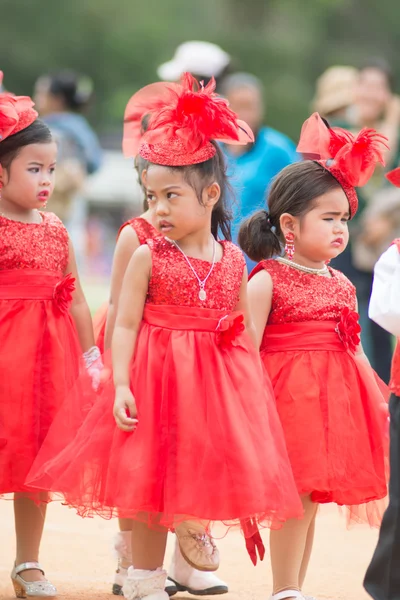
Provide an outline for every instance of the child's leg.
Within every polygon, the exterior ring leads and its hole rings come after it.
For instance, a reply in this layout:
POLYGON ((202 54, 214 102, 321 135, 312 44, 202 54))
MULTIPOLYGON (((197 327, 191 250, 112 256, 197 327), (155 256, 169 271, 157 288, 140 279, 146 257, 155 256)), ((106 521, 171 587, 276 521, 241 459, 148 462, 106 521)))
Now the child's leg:
POLYGON ((376 600, 400 600, 400 469, 400 397, 392 395, 389 406, 390 412, 390 470, 389 493, 389 505, 383 517, 378 544, 366 574, 364 582, 364 586, 368 593, 376 600))
POLYGON ((133 521, 132 526, 132 556, 134 567, 129 567, 127 577, 123 587, 124 597, 128 600, 144 600, 146 597, 149 600, 168 600, 168 595, 165 591, 165 586, 167 574, 162 568, 165 552, 168 530, 160 528, 156 530, 151 528, 144 522, 133 521))
POLYGON ((306 576, 311 556, 313 546, 315 531, 316 511, 311 522, 308 530, 305 549, 301 566, 299 580, 300 588, 303 589, 304 583, 306 576))
POLYGON ((121 548, 123 547, 126 551, 118 552, 120 564, 121 567, 125 569, 132 565, 131 551, 131 547, 132 527, 133 523, 131 519, 125 519, 119 518, 119 527, 120 533, 119 538, 123 539, 123 544, 120 544, 121 548))
POLYGON ((151 571, 162 568, 164 560, 168 530, 160 527, 156 529, 150 528, 146 523, 138 521, 132 521, 132 560, 135 570, 146 570, 151 571))
MULTIPOLYGON (((38 562, 39 558, 39 551, 43 530, 46 512, 46 504, 36 505, 30 498, 23 494, 15 494, 14 501, 15 528, 16 534, 16 566, 28 562, 38 562)), ((24 570, 22 574, 24 580, 29 581, 36 581, 45 579, 40 570, 24 570)))
POLYGON ((300 573, 305 554, 308 532, 318 506, 308 497, 302 499, 304 510, 304 517, 300 520, 294 519, 288 520, 280 530, 271 531, 270 540, 271 562, 273 577, 273 583, 274 593, 286 590, 301 590, 300 573))

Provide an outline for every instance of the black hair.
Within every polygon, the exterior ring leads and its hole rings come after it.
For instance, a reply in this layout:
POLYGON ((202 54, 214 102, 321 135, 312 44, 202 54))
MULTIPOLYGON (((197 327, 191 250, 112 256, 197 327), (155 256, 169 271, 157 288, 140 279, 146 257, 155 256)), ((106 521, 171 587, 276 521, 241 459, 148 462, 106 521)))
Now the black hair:
POLYGON ((47 76, 49 83, 49 90, 50 94, 61 98, 67 109, 77 112, 82 111, 89 103, 93 95, 93 85, 90 78, 69 70, 65 70, 54 73, 47 76))
POLYGON ((202 196, 203 190, 214 182, 218 182, 220 189, 220 196, 213 209, 211 224, 211 233, 217 239, 220 232, 226 240, 231 241, 231 222, 232 218, 231 211, 227 208, 228 201, 227 197, 233 197, 233 192, 228 180, 226 165, 225 159, 219 146, 216 143, 212 142, 216 149, 216 154, 210 159, 204 162, 187 166, 178 166, 166 167, 171 170, 180 172, 185 180, 194 190, 200 203, 202 202, 202 196))
POLYGON ((372 69, 377 70, 384 74, 386 78, 389 85, 390 90, 393 91, 395 87, 394 75, 389 63, 385 59, 378 57, 372 57, 361 64, 359 71, 361 72, 368 69, 372 69))
POLYGON ((307 160, 289 165, 279 173, 272 184, 268 198, 269 211, 265 210, 258 211, 242 223, 239 231, 238 242, 243 251, 253 260, 257 262, 278 255, 282 253, 283 236, 280 227, 280 218, 285 212, 295 217, 302 217, 314 207, 316 198, 332 190, 341 187, 333 175, 320 164, 310 160, 307 160))
POLYGON ((141 188, 144 193, 143 204, 143 211, 146 212, 149 207, 146 193, 146 189, 143 183, 142 176, 143 172, 147 167, 149 163, 146 159, 142 158, 139 154, 135 158, 134 165, 137 172, 138 181, 141 188))
POLYGON ((36 119, 33 123, 19 132, 6 138, 6 139, 0 142, 0 165, 7 170, 10 168, 12 161, 16 158, 23 147, 34 144, 49 143, 53 141, 53 138, 50 130, 46 124, 39 119, 36 119))

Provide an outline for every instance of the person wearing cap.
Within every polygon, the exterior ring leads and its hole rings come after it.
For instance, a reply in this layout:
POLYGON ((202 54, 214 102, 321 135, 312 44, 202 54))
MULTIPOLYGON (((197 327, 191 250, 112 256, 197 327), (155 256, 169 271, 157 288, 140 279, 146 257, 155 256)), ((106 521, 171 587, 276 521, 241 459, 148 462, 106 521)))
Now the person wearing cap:
MULTIPOLYGON (((227 76, 224 80, 221 91, 228 101, 232 110, 243 120, 249 124, 255 135, 255 142, 246 146, 234 146, 224 144, 223 148, 227 162, 230 181, 234 194, 234 200, 232 204, 233 218, 232 233, 234 242, 236 242, 241 221, 258 209, 264 207, 266 193, 273 178, 285 167, 299 159, 294 143, 285 135, 268 126, 263 125, 265 107, 263 86, 261 81, 253 75, 246 73, 238 73, 227 76)), ((249 272, 256 264, 246 257, 246 261, 249 272)))
POLYGON ((200 81, 204 81, 205 86, 212 77, 216 78, 217 85, 228 69, 231 62, 231 57, 217 45, 208 42, 200 41, 189 41, 180 45, 176 50, 174 57, 169 61, 163 64, 158 68, 157 73, 161 80, 166 81, 178 81, 184 72, 190 72, 200 81))

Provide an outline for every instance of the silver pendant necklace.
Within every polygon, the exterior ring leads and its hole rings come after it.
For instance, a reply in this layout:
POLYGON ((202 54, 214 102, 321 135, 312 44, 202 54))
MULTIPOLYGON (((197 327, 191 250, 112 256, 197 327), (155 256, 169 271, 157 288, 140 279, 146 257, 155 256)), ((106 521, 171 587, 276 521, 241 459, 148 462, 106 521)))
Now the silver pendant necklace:
POLYGON ((206 277, 202 281, 199 277, 188 258, 181 248, 179 246, 176 241, 169 239, 182 254, 197 280, 199 285, 199 290, 198 297, 201 302, 206 301, 207 295, 205 289, 205 285, 213 270, 215 265, 216 246, 216 242, 214 236, 212 236, 213 242, 213 252, 212 263, 209 271, 206 277))

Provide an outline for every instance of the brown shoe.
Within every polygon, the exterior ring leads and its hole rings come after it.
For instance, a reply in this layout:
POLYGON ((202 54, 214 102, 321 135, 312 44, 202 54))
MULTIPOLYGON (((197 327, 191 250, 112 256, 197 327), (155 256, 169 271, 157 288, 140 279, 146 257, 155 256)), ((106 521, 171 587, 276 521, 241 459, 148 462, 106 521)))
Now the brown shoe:
POLYGON ((175 531, 182 555, 187 563, 196 570, 209 572, 216 571, 219 567, 219 552, 212 538, 207 533, 204 527, 199 523, 188 521, 176 526, 175 531))

